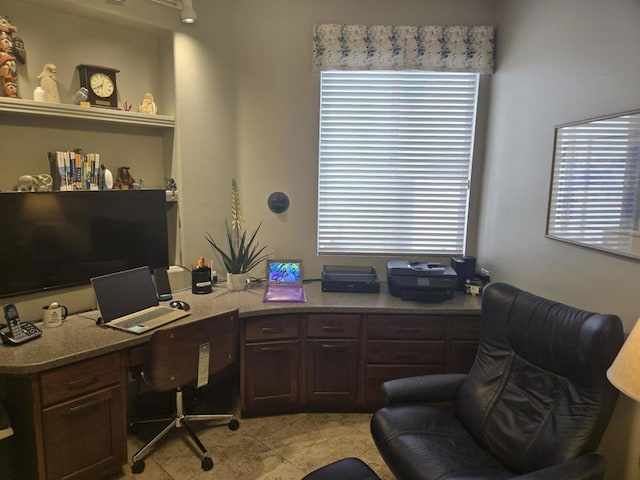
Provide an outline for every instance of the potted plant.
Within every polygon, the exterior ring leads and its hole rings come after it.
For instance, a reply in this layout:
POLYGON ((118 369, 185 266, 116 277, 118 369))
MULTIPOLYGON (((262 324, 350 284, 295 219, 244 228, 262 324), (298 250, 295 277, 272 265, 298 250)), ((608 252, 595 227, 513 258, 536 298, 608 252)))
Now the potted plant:
POLYGON ((208 232, 205 237, 215 251, 221 258, 227 272, 227 287, 231 290, 243 290, 246 286, 246 277, 248 272, 268 257, 265 246, 260 247, 257 237, 261 224, 249 235, 244 229, 244 222, 241 211, 238 188, 236 180, 232 178, 231 185, 231 225, 225 219, 226 235, 226 246, 218 244, 208 232))

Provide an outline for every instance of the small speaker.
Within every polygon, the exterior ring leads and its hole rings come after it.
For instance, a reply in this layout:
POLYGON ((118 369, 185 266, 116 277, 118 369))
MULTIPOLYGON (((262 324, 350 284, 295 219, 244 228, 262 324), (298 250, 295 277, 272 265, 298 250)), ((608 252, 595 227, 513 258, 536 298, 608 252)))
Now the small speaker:
POLYGON ((463 256, 461 257, 453 257, 449 260, 451 266, 457 274, 457 289, 460 291, 464 291, 467 280, 472 280, 475 278, 476 258, 472 256, 463 256))
POLYGON ((172 293, 168 275, 167 269, 163 268, 155 268, 153 274, 158 299, 163 301, 172 299, 172 293))

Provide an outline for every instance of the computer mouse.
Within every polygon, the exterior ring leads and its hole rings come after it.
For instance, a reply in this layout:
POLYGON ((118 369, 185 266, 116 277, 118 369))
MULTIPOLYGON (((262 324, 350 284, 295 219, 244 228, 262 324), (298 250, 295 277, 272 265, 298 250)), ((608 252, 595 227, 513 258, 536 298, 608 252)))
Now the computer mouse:
POLYGON ((169 303, 170 307, 187 311, 188 310, 190 310, 190 306, 187 302, 179 300, 174 300, 169 303))

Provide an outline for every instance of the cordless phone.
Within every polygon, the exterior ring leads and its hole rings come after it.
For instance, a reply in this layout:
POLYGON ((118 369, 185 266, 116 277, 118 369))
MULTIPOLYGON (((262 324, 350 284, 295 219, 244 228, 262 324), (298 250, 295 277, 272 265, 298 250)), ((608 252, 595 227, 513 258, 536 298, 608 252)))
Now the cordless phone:
POLYGON ((18 345, 41 336, 42 332, 39 328, 29 322, 21 322, 16 308, 14 304, 8 304, 4 306, 4 315, 7 322, 8 326, 0 331, 0 335, 2 342, 8 345, 18 345))

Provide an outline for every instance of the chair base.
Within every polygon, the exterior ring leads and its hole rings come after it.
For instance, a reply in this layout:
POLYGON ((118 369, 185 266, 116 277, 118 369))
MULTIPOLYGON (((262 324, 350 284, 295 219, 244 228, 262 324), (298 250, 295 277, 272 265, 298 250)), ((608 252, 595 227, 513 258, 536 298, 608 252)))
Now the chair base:
POLYGON ((230 430, 237 430, 239 427, 239 421, 231 414, 185 414, 183 404, 183 393, 181 389, 176 389, 176 409, 175 414, 171 417, 165 417, 135 420, 130 423, 130 428, 143 424, 162 422, 170 422, 159 433, 136 452, 132 457, 132 473, 136 474, 144 472, 144 463, 143 459, 153 447, 157 443, 171 431, 175 428, 183 428, 189 435, 200 451, 201 455, 202 469, 206 471, 213 468, 213 462, 207 450, 193 430, 189 422, 194 421, 206 421, 210 422, 215 421, 220 422, 217 426, 222 426, 227 425, 230 430))
POLYGON ((302 480, 381 480, 373 470, 365 463, 361 460, 356 458, 344 458, 316 470, 306 475, 302 480))

